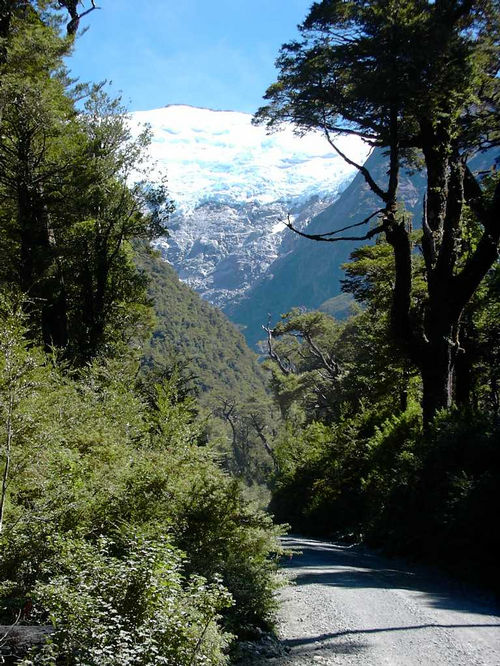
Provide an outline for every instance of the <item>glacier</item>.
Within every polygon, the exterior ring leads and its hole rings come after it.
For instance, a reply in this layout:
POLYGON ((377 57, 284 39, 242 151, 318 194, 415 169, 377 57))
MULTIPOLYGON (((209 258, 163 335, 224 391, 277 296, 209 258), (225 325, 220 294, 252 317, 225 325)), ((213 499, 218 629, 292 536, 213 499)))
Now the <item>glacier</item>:
MULTIPOLYGON (((250 287, 267 273, 277 257, 293 248, 293 233, 285 229, 284 222, 290 214, 298 227, 304 227, 312 217, 334 201, 353 178, 356 170, 339 156, 321 133, 313 132, 299 137, 290 125, 270 135, 264 127, 251 125, 251 114, 232 111, 220 111, 181 105, 170 105, 163 108, 129 114, 132 131, 135 135, 145 126, 149 126, 152 140, 149 148, 147 176, 152 183, 166 172, 170 194, 177 208, 171 220, 168 238, 156 242, 163 256, 175 267, 181 278, 208 300, 222 307, 239 300, 250 287)), ((342 136, 335 141, 338 147, 354 161, 363 164, 371 149, 357 136, 342 136)))

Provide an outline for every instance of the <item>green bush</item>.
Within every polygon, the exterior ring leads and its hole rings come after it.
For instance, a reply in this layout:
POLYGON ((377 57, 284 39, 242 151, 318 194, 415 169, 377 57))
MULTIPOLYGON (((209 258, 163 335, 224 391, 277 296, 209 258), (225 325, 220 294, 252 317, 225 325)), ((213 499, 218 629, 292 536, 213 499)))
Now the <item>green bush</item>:
POLYGON ((418 424, 418 412, 412 411, 390 420, 371 439, 372 450, 371 469, 365 488, 370 500, 371 513, 367 529, 369 541, 391 551, 439 563, 461 576, 485 582, 500 589, 497 570, 497 556, 500 546, 496 523, 500 508, 498 481, 500 474, 499 427, 491 416, 455 409, 438 414, 429 432, 423 435, 418 424))
MULTIPOLYGON (((100 664, 219 664, 231 634, 245 635, 272 622, 279 540, 269 516, 245 502, 243 488, 220 469, 209 442, 201 446, 193 401, 177 391, 172 379, 158 388, 156 401, 145 400, 143 390, 135 390, 138 365, 131 361, 96 363, 75 374, 63 372, 38 350, 21 345, 20 364, 29 360, 29 371, 38 381, 16 405, 16 422, 22 425, 12 445, 12 471, 9 481, 4 528, 0 536, 0 611, 4 624, 14 621, 20 612, 24 623, 53 621, 56 628, 51 644, 36 656, 37 663, 100 664), (148 650, 157 650, 167 661, 156 660, 148 650), (103 649, 101 657, 91 650, 103 649), (29 610, 33 602, 36 616, 29 610)), ((0 399, 4 401, 9 389, 0 384, 0 399)))
POLYGON ((256 627, 271 627, 277 603, 274 594, 279 582, 275 575, 279 556, 282 551, 278 538, 284 529, 274 525, 270 516, 251 505, 245 500, 240 483, 221 473, 215 474, 213 469, 205 467, 190 479, 191 487, 178 494, 178 518, 174 530, 176 541, 183 550, 190 554, 186 570, 205 576, 210 580, 219 575, 236 603, 225 612, 227 627, 241 636, 251 634, 256 627))
POLYGON ((363 414, 356 419, 343 419, 337 424, 330 426, 314 422, 291 431, 287 428, 277 451, 285 459, 276 478, 271 508, 279 521, 289 520, 293 529, 307 533, 331 535, 359 530, 365 515, 365 503, 362 491, 362 481, 366 468, 367 453, 364 434, 367 416, 363 414))
POLYGON ((231 596, 220 582, 208 583, 198 575, 185 580, 182 574, 182 557, 166 538, 154 540, 141 538, 121 539, 119 543, 103 537, 92 543, 75 539, 63 539, 55 537, 53 552, 58 554, 44 564, 44 569, 50 571, 49 582, 36 584, 33 593, 36 614, 41 623, 50 621, 54 628, 49 644, 22 664, 43 664, 62 663, 79 665, 112 666, 163 664, 171 666, 190 666, 194 664, 227 664, 224 652, 230 637, 221 631, 218 624, 220 610, 232 604, 231 596))
POLYGON ((409 538, 405 536, 409 510, 413 499, 414 487, 419 477, 420 466, 419 449, 418 443, 422 440, 421 417, 420 407, 413 402, 405 412, 386 419, 382 425, 377 427, 367 443, 368 457, 366 474, 362 481, 362 488, 365 499, 366 512, 363 530, 371 541, 380 543, 382 535, 386 547, 397 549, 398 542, 409 538))

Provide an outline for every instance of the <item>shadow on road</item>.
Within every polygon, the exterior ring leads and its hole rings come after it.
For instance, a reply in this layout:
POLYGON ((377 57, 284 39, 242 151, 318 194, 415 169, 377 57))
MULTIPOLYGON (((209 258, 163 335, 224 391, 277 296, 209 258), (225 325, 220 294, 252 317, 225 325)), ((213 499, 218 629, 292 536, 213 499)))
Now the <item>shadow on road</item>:
MULTIPOLYGON (((312 646, 314 654, 337 655, 345 655, 354 656, 366 650, 370 649, 371 646, 367 643, 355 642, 345 642, 329 643, 327 642, 312 646)), ((299 659, 302 655, 311 653, 310 647, 311 643, 304 643, 289 641, 283 641, 284 645, 293 649, 293 653, 290 658, 299 659)), ((320 636, 313 640, 319 641, 323 640, 320 636)), ((324 640, 328 640, 326 637, 324 640)))
MULTIPOLYGON (((422 603, 433 608, 457 611, 482 615, 500 615, 500 607, 493 599, 484 594, 449 579, 429 568, 421 567, 411 567, 400 560, 390 560, 359 547, 339 545, 313 540, 296 539, 287 536, 284 540, 285 547, 289 549, 290 558, 284 562, 284 567, 292 570, 297 569, 296 573, 292 573, 292 578, 297 585, 320 585, 338 587, 363 588, 384 588, 409 590, 418 594, 422 603), (293 551, 300 545, 300 554, 293 551)), ((465 626, 500 626, 500 624, 486 625, 487 624, 465 626)), ((405 630, 405 626, 386 630, 405 630)))
MULTIPOLYGON (((385 632, 404 631, 433 628, 445 628, 449 629, 458 628, 469 628, 500 627, 500 624, 445 624, 430 623, 419 625, 368 629, 358 630, 356 629, 336 632, 294 639, 283 640, 283 644, 289 647, 293 647, 314 644, 336 639, 343 637, 364 634, 371 634, 385 632)), ((328 645, 328 649, 336 648, 337 644, 333 646, 328 645)))

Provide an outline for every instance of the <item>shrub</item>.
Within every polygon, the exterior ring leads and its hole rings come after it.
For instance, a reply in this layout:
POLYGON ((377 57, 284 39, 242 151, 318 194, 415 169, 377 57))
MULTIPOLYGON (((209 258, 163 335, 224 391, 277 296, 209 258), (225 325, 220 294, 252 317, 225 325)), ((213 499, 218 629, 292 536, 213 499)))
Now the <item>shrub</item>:
POLYGON ((41 622, 49 620, 55 629, 49 643, 22 664, 56 664, 62 658, 65 664, 105 666, 115 666, 163 664, 171 666, 190 666, 194 664, 226 664, 224 652, 230 637, 221 631, 218 623, 220 610, 232 604, 231 596, 219 581, 209 584, 201 577, 195 576, 185 579, 182 574, 182 557, 166 538, 154 540, 135 537, 117 542, 103 536, 94 544, 82 540, 54 538, 56 556, 45 563, 44 568, 50 571, 49 582, 35 585, 33 595, 35 612, 41 622))
POLYGON ((23 354, 31 359, 34 373, 43 366, 42 380, 27 394, 18 414, 27 425, 15 442, 15 461, 6 504, 5 527, 0 537, 0 613, 6 623, 13 621, 21 611, 23 622, 46 622, 50 616, 56 628, 51 644, 32 658, 37 663, 103 664, 220 664, 231 633, 242 635, 272 622, 279 539, 270 517, 245 501, 242 487, 219 468, 209 444, 200 447, 192 400, 183 398, 172 383, 158 389, 156 405, 152 408, 134 388, 137 366, 130 361, 97 363, 75 374, 59 371, 41 352, 25 347, 23 354), (37 611, 36 618, 28 611, 33 600, 37 611), (155 649, 164 661, 151 657, 155 649))

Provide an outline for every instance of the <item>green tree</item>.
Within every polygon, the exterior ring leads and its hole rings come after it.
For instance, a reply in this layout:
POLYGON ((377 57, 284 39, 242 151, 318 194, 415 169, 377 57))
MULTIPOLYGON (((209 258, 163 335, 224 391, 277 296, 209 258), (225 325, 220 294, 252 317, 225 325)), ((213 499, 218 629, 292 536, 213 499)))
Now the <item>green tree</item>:
MULTIPOLYGON (((10 31, 12 18, 20 13, 29 13, 35 16, 41 21, 49 22, 54 20, 58 15, 58 10, 65 9, 69 15, 69 20, 66 26, 68 36, 73 38, 79 27, 82 18, 98 8, 93 0, 86 4, 80 0, 36 0, 32 2, 28 0, 0 0, 0 40, 4 39, 8 36, 10 31)), ((2 44, 0 47, 0 62, 2 62, 5 55, 2 44)))
POLYGON ((61 232, 59 238, 61 262, 68 302, 69 355, 83 363, 105 347, 122 339, 128 343, 132 337, 141 338, 140 331, 148 322, 149 301, 146 294, 146 277, 136 267, 133 260, 135 254, 132 243, 140 240, 147 241, 166 233, 166 224, 173 207, 168 197, 165 182, 155 186, 146 184, 142 170, 144 156, 150 137, 147 129, 134 140, 128 126, 126 114, 119 100, 112 100, 101 90, 95 90, 89 97, 77 121, 80 131, 78 145, 70 177, 64 187, 57 211, 61 232))
POLYGON ((271 384, 283 418, 287 418, 293 405, 300 405, 309 419, 331 421, 338 412, 339 406, 343 399, 341 386, 346 373, 339 342, 343 327, 329 316, 320 312, 306 312, 296 309, 284 315, 274 328, 266 327, 268 356, 273 362, 271 384))
POLYGON ((2 267, 1 276, 4 283, 17 284, 24 293, 28 294, 31 307, 37 310, 43 338, 47 344, 65 345, 67 339, 67 330, 64 290, 55 245, 55 229, 52 215, 54 198, 67 178, 68 166, 72 157, 71 140, 75 131, 73 102, 65 93, 64 79, 59 75, 62 55, 67 52, 68 46, 53 30, 46 27, 30 9, 26 8, 24 12, 20 10, 10 18, 10 35, 5 41, 6 54, 1 70, 0 104, 1 108, 0 175, 2 233, 1 238, 2 267))
POLYGON ((335 151, 361 172, 370 188, 380 200, 380 210, 349 229, 366 224, 378 214, 377 225, 363 236, 342 235, 346 228, 309 238, 325 242, 371 238, 382 232, 394 253, 395 277, 392 292, 391 325, 393 334, 408 357, 418 366, 422 378, 424 423, 429 423, 438 409, 449 406, 453 400, 455 363, 461 348, 460 328, 463 311, 498 256, 500 232, 500 183, 490 193, 467 166, 467 159, 476 152, 499 145, 498 99, 499 91, 498 64, 499 22, 498 4, 495 0, 479 2, 449 0, 396 2, 392 0, 325 0, 314 4, 301 28, 302 40, 283 45, 278 62, 279 78, 265 93, 270 103, 258 111, 255 119, 271 128, 289 120, 302 131, 321 128, 335 151), (400 168, 409 161, 416 167, 421 158, 427 173, 427 189, 424 206, 422 251, 424 259, 427 291, 423 307, 415 301, 412 264, 414 256, 408 222, 398 208, 398 188, 400 168), (339 134, 353 134, 388 153, 388 174, 386 184, 377 183, 365 167, 354 162, 337 147, 334 137, 339 134), (467 228, 466 206, 471 209, 482 229, 475 250, 463 262, 461 251, 467 228))
POLYGON ((147 130, 135 139, 130 135, 124 110, 118 100, 110 100, 99 85, 89 89, 71 86, 61 61, 70 47, 72 39, 60 37, 55 28, 43 22, 35 11, 28 5, 11 15, 8 36, 4 39, 5 57, 1 69, 0 104, 1 109, 0 170, 0 253, 2 257, 0 280, 3 284, 17 285, 29 298, 33 334, 37 331, 45 345, 63 348, 69 360, 82 364, 107 346, 139 335, 150 319, 144 277, 133 265, 132 240, 151 239, 165 232, 165 224, 172 207, 163 184, 147 187, 141 180, 142 158, 149 139, 147 130), (76 112, 74 98, 77 93, 87 96, 82 112, 76 112))

